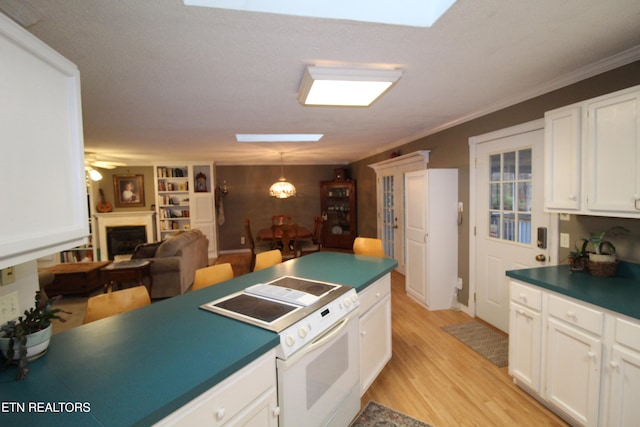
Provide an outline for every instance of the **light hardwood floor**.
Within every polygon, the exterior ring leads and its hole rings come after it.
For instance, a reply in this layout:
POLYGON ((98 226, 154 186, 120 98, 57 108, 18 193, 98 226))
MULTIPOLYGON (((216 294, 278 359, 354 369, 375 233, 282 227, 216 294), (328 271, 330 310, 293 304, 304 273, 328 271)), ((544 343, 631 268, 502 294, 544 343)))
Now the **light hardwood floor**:
POLYGON ((392 271, 392 335, 393 357, 376 380, 362 398, 363 407, 370 399, 437 427, 464 426, 567 426, 565 422, 514 385, 506 367, 499 368, 441 329, 442 326, 473 321, 471 317, 464 313, 451 310, 428 311, 406 295, 404 276, 392 271))

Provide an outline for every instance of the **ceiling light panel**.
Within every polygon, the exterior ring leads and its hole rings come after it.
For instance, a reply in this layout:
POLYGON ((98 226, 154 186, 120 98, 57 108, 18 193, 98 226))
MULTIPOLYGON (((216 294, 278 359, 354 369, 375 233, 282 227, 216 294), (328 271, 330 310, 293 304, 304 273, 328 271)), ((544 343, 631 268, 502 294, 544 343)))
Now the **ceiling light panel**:
POLYGON ((373 2, 369 0, 308 0, 304 1, 296 0, 281 0, 275 1, 253 0, 183 0, 185 5, 248 11, 255 12, 264 12, 288 15, 370 22, 388 24, 421 27, 430 27, 454 4, 456 0, 378 0, 373 2))
POLYGON ((304 105, 345 106, 366 107, 370 105, 398 81, 402 74, 401 70, 393 69, 339 68, 316 66, 307 66, 300 86, 299 97, 300 103, 304 105))

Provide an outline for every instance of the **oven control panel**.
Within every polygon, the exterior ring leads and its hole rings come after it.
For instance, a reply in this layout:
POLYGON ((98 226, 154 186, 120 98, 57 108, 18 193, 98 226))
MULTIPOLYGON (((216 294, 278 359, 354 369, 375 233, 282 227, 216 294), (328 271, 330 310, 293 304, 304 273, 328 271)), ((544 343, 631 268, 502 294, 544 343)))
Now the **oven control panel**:
POLYGON ((279 358, 285 359, 292 355, 304 346, 311 343, 315 340, 322 337, 325 333, 330 334, 333 329, 341 327, 341 320, 351 313, 357 310, 360 303, 355 289, 350 289, 349 291, 303 318, 280 332, 280 345, 277 352, 279 358))

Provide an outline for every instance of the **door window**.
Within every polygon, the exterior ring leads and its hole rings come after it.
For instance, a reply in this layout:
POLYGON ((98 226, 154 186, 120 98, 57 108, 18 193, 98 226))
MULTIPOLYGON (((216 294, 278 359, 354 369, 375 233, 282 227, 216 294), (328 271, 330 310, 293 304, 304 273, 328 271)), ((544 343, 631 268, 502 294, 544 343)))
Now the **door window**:
POLYGON ((496 153, 489 156, 489 193, 490 197, 489 210, 489 237, 521 244, 531 244, 532 198, 532 148, 496 153))
POLYGON ((395 258, 395 253, 394 249, 396 224, 394 192, 394 175, 382 176, 382 198, 383 204, 382 208, 383 220, 382 229, 383 233, 382 240, 385 254, 391 258, 395 258))

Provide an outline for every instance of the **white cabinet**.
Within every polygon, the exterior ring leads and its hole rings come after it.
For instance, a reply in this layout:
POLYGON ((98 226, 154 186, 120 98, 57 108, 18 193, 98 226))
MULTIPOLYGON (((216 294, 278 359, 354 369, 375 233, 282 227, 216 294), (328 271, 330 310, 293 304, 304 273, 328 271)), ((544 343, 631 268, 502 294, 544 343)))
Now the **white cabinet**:
POLYGON ((382 370, 391 357, 392 353, 391 297, 390 292, 390 274, 386 274, 359 294, 360 308, 359 328, 360 332, 360 396, 364 394, 382 370))
POLYGON ((546 385, 544 395, 549 402, 559 408, 581 424, 587 426, 597 426, 600 391, 600 373, 602 346, 600 338, 551 316, 548 322, 548 330, 546 339, 547 349, 545 356, 546 366, 546 385))
POLYGON ((213 164, 204 162, 180 162, 178 163, 166 163, 154 165, 154 181, 156 196, 157 223, 158 240, 163 240, 177 231, 193 228, 199 229, 209 239, 209 258, 217 258, 217 243, 215 221, 215 190, 213 178, 213 164))
POLYGON ((275 352, 271 351, 258 359, 155 424, 156 427, 173 426, 240 426, 263 427, 277 427, 279 410, 277 402, 275 352))
POLYGON ((511 317, 509 335, 509 371, 515 382, 561 416, 577 425, 592 426, 635 426, 640 418, 640 406, 637 401, 640 391, 640 320, 626 317, 587 303, 557 294, 551 291, 517 281, 510 280, 511 317))
POLYGON ((637 87, 629 91, 623 91, 593 100, 586 103, 587 125, 587 169, 584 174, 587 184, 587 210, 595 212, 619 214, 623 216, 640 216, 640 89, 637 87))
POLYGON ((619 217, 640 217, 640 85, 550 111, 545 114, 545 207, 548 211, 619 217))
POLYGON ((610 374, 605 413, 607 417, 603 424, 609 426, 635 426, 640 418, 640 406, 637 401, 640 394, 640 323, 612 316, 610 316, 615 329, 615 333, 610 356, 605 362, 605 368, 610 374))
POLYGON ((541 362, 542 320, 541 316, 542 296, 540 291, 519 284, 512 281, 510 285, 510 295, 511 299, 510 308, 509 338, 509 374, 536 393, 540 393, 541 375, 541 362))
POLYGON ((77 67, 0 12, 0 54, 2 65, 0 69, 0 139, 2 143, 2 155, 0 159, 0 179, 4 184, 1 197, 3 209, 0 225, 0 268, 22 263, 86 243, 89 234, 83 147, 83 135, 79 71, 77 67))
POLYGON ((458 169, 430 169, 405 173, 405 215, 406 249, 406 290, 408 295, 431 310, 449 309, 457 282, 458 252, 458 169))
POLYGON ((581 115, 581 105, 572 105, 545 113, 545 208, 566 212, 579 211, 581 207, 581 174, 582 160, 581 115))

